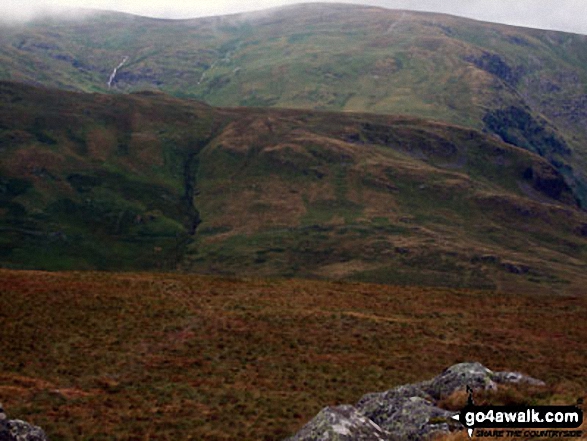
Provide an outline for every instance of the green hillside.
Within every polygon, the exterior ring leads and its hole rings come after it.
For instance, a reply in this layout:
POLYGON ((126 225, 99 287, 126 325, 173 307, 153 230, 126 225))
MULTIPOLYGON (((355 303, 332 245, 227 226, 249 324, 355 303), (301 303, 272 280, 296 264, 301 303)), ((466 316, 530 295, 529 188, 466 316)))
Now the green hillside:
POLYGON ((3 267, 40 269, 171 270, 234 275, 294 276, 395 283, 576 292, 581 289, 586 277, 587 215, 578 208, 575 197, 557 169, 537 155, 496 140, 475 130, 408 117, 270 109, 222 109, 157 93, 121 95, 84 94, 35 88, 15 83, 0 83, 0 219, 1 263, 3 267))
MULTIPOLYGON (((116 439, 280 440, 295 433, 325 406, 356 402, 366 393, 424 380, 457 362, 478 361, 495 370, 519 371, 546 382, 546 387, 520 384, 475 394, 477 405, 569 405, 586 395, 587 244, 587 36, 512 27, 435 14, 388 10, 376 7, 314 3, 236 15, 188 20, 160 20, 107 12, 88 12, 68 19, 46 18, 24 24, 0 24, 0 319, 0 402, 8 415, 41 426, 51 440, 116 439)), ((468 398, 463 390, 443 399, 443 407, 461 409, 468 398)), ((446 441, 469 439, 464 430, 442 438, 446 441)))
POLYGON ((75 20, 45 19, 25 25, 0 27, 0 78, 87 92, 123 92, 157 89, 179 97, 192 97, 218 106, 262 106, 411 115, 462 125, 496 134, 503 140, 538 153, 557 167, 584 206, 587 200, 587 85, 587 36, 485 23, 443 15, 389 10, 373 7, 316 3, 245 14, 189 20, 157 20, 116 13, 98 13, 75 20), (125 59, 109 85, 110 76, 125 59))

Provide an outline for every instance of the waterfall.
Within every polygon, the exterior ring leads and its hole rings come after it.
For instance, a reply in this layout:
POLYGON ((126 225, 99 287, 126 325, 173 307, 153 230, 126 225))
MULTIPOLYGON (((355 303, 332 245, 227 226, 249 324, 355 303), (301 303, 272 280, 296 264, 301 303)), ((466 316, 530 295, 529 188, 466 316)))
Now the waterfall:
POLYGON ((107 84, 109 89, 111 88, 113 80, 114 80, 118 70, 119 69, 128 61, 129 57, 127 56, 125 56, 122 61, 118 66, 116 66, 110 76, 107 84))

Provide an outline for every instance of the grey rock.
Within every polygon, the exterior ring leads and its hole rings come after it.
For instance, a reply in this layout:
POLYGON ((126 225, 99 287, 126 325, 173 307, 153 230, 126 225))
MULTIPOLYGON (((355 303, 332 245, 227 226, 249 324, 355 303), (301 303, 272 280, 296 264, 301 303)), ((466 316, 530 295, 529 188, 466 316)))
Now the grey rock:
POLYGON ((409 440, 418 440, 426 438, 438 433, 447 433, 455 426, 462 427, 449 418, 455 413, 435 407, 433 397, 422 388, 423 383, 417 383, 398 387, 382 393, 367 394, 361 398, 357 404, 357 409, 384 429, 400 439, 409 440))
POLYGON ((420 396, 406 397, 396 397, 388 400, 383 393, 378 403, 376 399, 371 399, 361 411, 383 429, 402 440, 422 440, 439 433, 448 433, 452 427, 458 425, 451 418, 455 413, 438 408, 430 401, 420 396))
POLYGON ((48 438, 42 429, 20 420, 11 420, 7 419, 0 405, 0 414, 4 416, 4 418, 0 418, 0 441, 48 441, 48 438))
POLYGON ((333 407, 326 407, 312 420, 307 424, 295 435, 286 441, 385 441, 397 439, 389 434, 372 421, 362 414, 355 407, 348 405, 333 407))
POLYGON ((408 385, 400 386, 385 392, 367 394, 360 399, 356 406, 358 410, 378 424, 387 424, 399 415, 404 404, 408 400, 414 397, 420 398, 425 401, 432 401, 432 397, 421 389, 417 384, 413 385, 408 385))
POLYGON ((495 382, 499 383, 503 383, 526 384, 537 386, 545 386, 546 384, 542 381, 520 373, 516 372, 495 372, 492 378, 495 382))
POLYGON ((494 373, 480 363, 475 362, 471 363, 460 363, 445 369, 440 375, 429 381, 421 383, 425 391, 429 393, 434 399, 441 399, 450 395, 459 390, 463 390, 468 386, 475 390, 481 389, 488 390, 495 390, 497 387, 493 379, 494 373))
POLYGON ((428 393, 424 391, 420 385, 421 383, 416 384, 410 384, 397 387, 384 392, 367 394, 362 397, 357 404, 357 408, 360 409, 365 410, 374 405, 385 405, 392 404, 398 400, 414 397, 418 397, 432 401, 432 397, 428 393))
POLYGON ((474 362, 457 364, 446 369, 435 378, 418 383, 400 386, 384 392, 365 394, 355 406, 342 406, 325 408, 297 434, 287 441, 320 441, 324 440, 343 441, 349 440, 382 441, 408 440, 415 441, 425 440, 437 435, 464 429, 462 425, 451 418, 455 413, 436 407, 438 401, 468 386, 475 390, 497 389, 497 383, 525 383, 535 385, 544 385, 543 381, 515 372, 494 372, 479 363, 474 362))

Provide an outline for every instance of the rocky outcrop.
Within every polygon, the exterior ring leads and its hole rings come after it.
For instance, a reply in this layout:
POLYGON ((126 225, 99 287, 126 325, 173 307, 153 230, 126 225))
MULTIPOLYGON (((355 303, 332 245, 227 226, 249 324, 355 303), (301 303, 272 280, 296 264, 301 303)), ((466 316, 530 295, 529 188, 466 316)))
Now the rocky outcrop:
POLYGON ((438 407, 438 402, 460 390, 465 390, 467 386, 475 390, 495 390, 500 383, 528 383, 534 385, 543 385, 543 382, 516 372, 494 372, 479 363, 461 363, 448 368, 435 378, 418 383, 401 386, 379 393, 371 393, 363 396, 355 406, 346 405, 325 408, 296 434, 286 441, 315 441, 322 440, 345 441, 357 440, 366 441, 425 440, 437 435, 463 429, 462 425, 451 418, 456 413, 438 407))
POLYGON ((3 410, 0 404, 0 441, 48 441, 48 438, 42 429, 20 420, 9 420, 3 410))
POLYGON ((300 432, 289 440, 321 440, 325 439, 333 441, 382 441, 392 439, 390 433, 384 430, 354 407, 349 405, 343 405, 341 406, 324 408, 312 421, 302 428, 300 432))

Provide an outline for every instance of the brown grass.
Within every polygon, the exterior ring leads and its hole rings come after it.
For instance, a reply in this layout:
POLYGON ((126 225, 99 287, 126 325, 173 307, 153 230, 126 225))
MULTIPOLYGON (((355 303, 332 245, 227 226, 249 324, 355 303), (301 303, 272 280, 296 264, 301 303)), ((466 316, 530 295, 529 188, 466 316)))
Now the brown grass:
MULTIPOLYGON (((26 419, 45 428, 51 439, 117 439, 280 440, 296 431, 326 405, 355 402, 365 393, 430 378, 456 362, 476 360, 495 370, 517 370, 546 381, 552 389, 540 400, 570 404, 586 389, 587 297, 496 294, 492 292, 285 280, 232 279, 168 274, 48 273, 1 270, 0 275, 0 318, 3 324, 0 336, 0 400, 11 417, 26 419)), ((499 399, 521 399, 531 392, 519 391, 499 399)))

